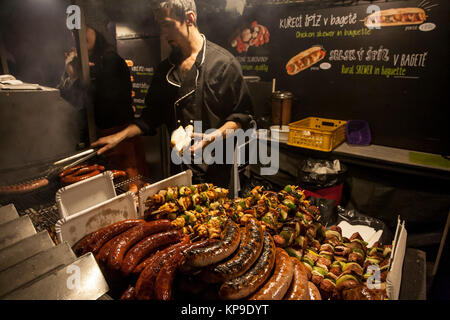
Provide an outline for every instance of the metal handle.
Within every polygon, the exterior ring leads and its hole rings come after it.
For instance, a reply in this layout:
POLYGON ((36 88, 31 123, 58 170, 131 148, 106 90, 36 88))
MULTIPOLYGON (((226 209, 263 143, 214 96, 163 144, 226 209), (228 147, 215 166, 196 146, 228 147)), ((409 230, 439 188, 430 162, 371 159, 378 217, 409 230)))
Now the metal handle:
POLYGON ((64 167, 59 170, 62 171, 63 171, 75 166, 88 160, 97 155, 98 151, 99 150, 94 150, 96 151, 92 153, 70 164, 65 166, 64 167))
POLYGON ((95 149, 91 149, 84 151, 80 153, 74 155, 58 161, 52 164, 55 166, 60 165, 64 163, 78 158, 92 153, 96 151, 95 149))

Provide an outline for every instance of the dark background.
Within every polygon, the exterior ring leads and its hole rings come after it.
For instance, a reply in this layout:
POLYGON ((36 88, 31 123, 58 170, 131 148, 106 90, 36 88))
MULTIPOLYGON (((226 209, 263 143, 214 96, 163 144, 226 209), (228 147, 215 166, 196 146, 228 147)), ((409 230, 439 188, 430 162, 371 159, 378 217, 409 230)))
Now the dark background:
POLYGON ((69 5, 69 0, 51 1, 43 1, 23 0, 19 1, 3 0, 0 3, 0 36, 3 40, 7 55, 9 73, 18 79, 30 83, 37 83, 45 86, 56 87, 64 71, 64 53, 76 45, 70 32, 66 26, 66 9, 69 5))
MULTIPOLYGON (((370 36, 359 37, 296 39, 295 35, 296 29, 279 29, 279 18, 315 12, 324 15, 344 15, 350 12, 356 12, 359 20, 365 18, 369 1, 306 1, 302 3, 273 5, 265 1, 248 1, 242 13, 229 8, 232 1, 222 0, 198 0, 199 28, 207 37, 237 55, 237 51, 230 46, 230 38, 241 26, 247 26, 254 20, 268 27, 271 34, 270 43, 258 48, 250 47, 247 56, 269 56, 269 72, 246 72, 245 75, 259 75, 265 82, 277 78, 277 89, 289 90, 295 94, 292 121, 299 120, 311 116, 316 116, 341 120, 362 119, 369 121, 372 132, 372 143, 382 145, 446 155, 450 153, 449 132, 444 110, 448 97, 448 1, 432 0, 430 4, 439 4, 427 11, 427 22, 434 22, 438 28, 427 33, 417 30, 405 31, 405 27, 388 27, 373 31, 370 36), (328 54, 322 62, 328 62, 331 49, 355 49, 382 46, 390 50, 390 61, 386 63, 361 63, 392 67, 393 54, 428 52, 425 68, 407 67, 407 75, 420 77, 417 79, 387 78, 380 76, 341 75, 340 64, 354 65, 360 62, 332 62, 332 68, 328 70, 307 69, 294 76, 288 76, 285 72, 285 64, 291 57, 315 44, 322 44, 328 54)), ((5 0, 1 2, 0 19, 0 32, 6 49, 10 73, 20 80, 52 87, 56 87, 64 70, 64 53, 74 46, 72 35, 65 25, 66 11, 69 0, 34 1, 30 0, 13 1, 5 0)), ((148 1, 134 1, 132 5, 124 0, 106 1, 85 1, 88 20, 97 22, 96 27, 104 32, 117 23, 133 23, 142 26, 139 31, 152 37, 157 34, 148 1)), ((372 1, 381 8, 412 7, 419 5, 420 0, 404 1, 372 1)), ((332 27, 304 28, 298 31, 313 31, 340 30, 336 25, 332 27)), ((142 46, 157 52, 157 39, 142 46)), ((358 29, 364 27, 361 22, 343 29, 358 29)), ((158 61, 151 55, 147 63, 156 65, 158 61)), ((121 45, 120 51, 132 49, 131 44, 128 49, 121 45)))
MULTIPOLYGON (((212 11, 199 19, 201 29, 209 39, 227 48, 235 55, 239 55, 235 49, 230 46, 230 37, 239 27, 247 25, 256 20, 261 24, 267 26, 271 34, 270 43, 258 48, 252 47, 241 55, 254 56, 270 56, 269 72, 243 72, 247 75, 259 75, 263 80, 270 81, 277 78, 277 89, 289 90, 296 95, 292 121, 314 116, 343 120, 362 119, 369 121, 372 132, 372 143, 389 146, 440 154, 449 154, 449 133, 444 109, 447 101, 448 75, 448 1, 433 0, 431 4, 439 4, 427 11, 427 21, 436 24, 437 28, 429 32, 414 30, 405 31, 405 26, 387 27, 377 30, 373 30, 370 36, 320 38, 308 38, 296 39, 295 31, 326 31, 348 29, 359 29, 365 26, 362 22, 342 28, 335 26, 310 27, 299 29, 280 29, 279 24, 280 18, 310 13, 318 13, 326 17, 332 15, 337 16, 346 15, 351 12, 356 12, 359 21, 367 16, 366 12, 369 2, 365 1, 360 4, 343 6, 328 5, 328 8, 319 2, 305 4, 265 5, 246 7, 242 15, 225 12, 219 16, 212 11), (409 79, 379 76, 343 75, 340 70, 341 65, 371 64, 377 66, 394 67, 393 54, 421 53, 428 51, 425 67, 406 67, 408 76, 418 76, 418 79, 409 79), (286 62, 301 51, 318 44, 323 45, 328 55, 316 67, 323 62, 330 62, 333 67, 328 70, 314 70, 310 68, 290 77, 285 71, 286 62), (335 49, 355 49, 372 47, 378 49, 380 45, 389 50, 390 62, 329 61, 329 51, 335 49)), ((421 0, 380 2, 375 2, 381 9, 409 7, 416 7, 421 0)))

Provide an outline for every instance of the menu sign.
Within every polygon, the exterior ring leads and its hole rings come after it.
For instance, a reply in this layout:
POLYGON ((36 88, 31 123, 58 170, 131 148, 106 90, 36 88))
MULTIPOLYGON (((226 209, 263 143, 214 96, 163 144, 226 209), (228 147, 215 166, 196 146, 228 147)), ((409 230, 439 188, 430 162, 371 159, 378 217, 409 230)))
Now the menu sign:
POLYGON ((289 90, 299 99, 294 120, 313 115, 343 120, 362 119, 369 121, 373 134, 373 143, 433 152, 441 152, 442 141, 446 136, 441 128, 446 126, 443 120, 443 96, 447 90, 448 76, 448 2, 443 0, 412 0, 383 2, 314 9, 300 5, 280 5, 249 7, 239 19, 239 27, 229 31, 230 35, 226 42, 209 38, 226 47, 241 62, 244 75, 258 76, 265 81, 277 80, 277 89, 289 90))
MULTIPOLYGON (((426 14, 424 9, 411 7, 382 10, 377 6, 367 6, 366 12, 354 8, 355 11, 347 12, 343 15, 338 15, 331 13, 307 13, 296 16, 281 17, 279 28, 288 32, 295 30, 295 40, 305 39, 309 40, 313 39, 320 44, 299 53, 287 63, 286 68, 289 75, 294 75, 310 67, 325 58, 329 62, 324 62, 316 67, 327 70, 334 66, 341 75, 359 75, 389 77, 411 77, 416 78, 420 77, 420 70, 414 70, 415 67, 425 67, 428 50, 416 52, 403 52, 398 42, 392 47, 387 47, 378 41, 372 41, 380 36, 376 33, 384 32, 383 28, 406 26, 401 32, 418 30, 431 31, 437 26, 433 23, 429 23, 426 27, 418 29, 418 26, 426 21, 426 14), (355 40, 355 46, 351 48, 346 47, 351 40, 355 40), (342 40, 341 45, 332 42, 342 40)), ((290 32, 292 37, 294 32, 290 32)))
POLYGON ((146 108, 145 103, 145 98, 148 92, 156 67, 159 63, 160 57, 160 43, 159 38, 155 37, 141 36, 143 37, 123 38, 117 40, 118 52, 126 61, 130 71, 132 86, 132 96, 133 100, 132 105, 135 113, 135 117, 140 117, 142 111, 146 108))

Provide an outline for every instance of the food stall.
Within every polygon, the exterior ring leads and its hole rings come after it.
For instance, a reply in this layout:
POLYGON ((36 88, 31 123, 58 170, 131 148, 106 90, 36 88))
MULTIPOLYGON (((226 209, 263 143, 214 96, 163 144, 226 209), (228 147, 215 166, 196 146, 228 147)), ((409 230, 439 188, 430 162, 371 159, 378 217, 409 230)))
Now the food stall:
MULTIPOLYGON (((98 138, 91 101, 85 106, 90 142, 82 141, 76 108, 60 96, 55 75, 38 76, 21 67, 20 35, 0 37, 2 71, 0 93, 0 144, 3 155, 0 160, 0 300, 174 300, 182 304, 187 301, 272 300, 426 300, 447 295, 439 284, 448 281, 447 231, 450 219, 450 163, 444 108, 448 78, 447 51, 436 44, 440 38, 448 48, 447 1, 363 1, 220 1, 197 0, 198 27, 205 37, 229 51, 240 63, 253 105, 253 134, 236 148, 229 185, 193 182, 194 171, 174 169, 171 142, 180 154, 192 141, 187 127, 179 129, 177 141, 164 127, 141 147, 150 170, 131 175, 117 159, 87 146, 98 138), (258 161, 252 154, 263 156, 262 147, 271 161, 258 161)), ((58 2, 58 8, 67 8, 67 16, 48 9, 46 20, 64 22, 74 14, 80 14, 81 29, 57 31, 66 39, 54 47, 53 53, 76 46, 80 60, 83 85, 90 87, 87 40, 82 31, 93 25, 105 32, 130 71, 133 115, 138 120, 146 106, 146 96, 158 65, 170 52, 154 20, 147 17, 151 7, 146 1, 108 3, 90 1, 58 2), (71 5, 80 8, 80 12, 69 10, 71 5)), ((30 18, 31 3, 26 1, 20 5, 6 2, 5 7, 30 18)), ((15 31, 19 27, 6 18, 1 21, 15 31)), ((43 26, 39 38, 49 38, 43 26)))

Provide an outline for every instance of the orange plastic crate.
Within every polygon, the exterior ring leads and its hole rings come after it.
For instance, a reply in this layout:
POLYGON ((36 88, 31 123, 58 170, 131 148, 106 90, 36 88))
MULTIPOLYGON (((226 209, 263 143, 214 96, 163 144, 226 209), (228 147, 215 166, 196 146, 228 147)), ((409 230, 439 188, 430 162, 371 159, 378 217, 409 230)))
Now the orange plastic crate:
POLYGON ((289 145, 311 149, 328 152, 332 151, 336 147, 346 140, 345 129, 346 121, 313 117, 311 117, 289 124, 290 129, 288 144, 289 145))

